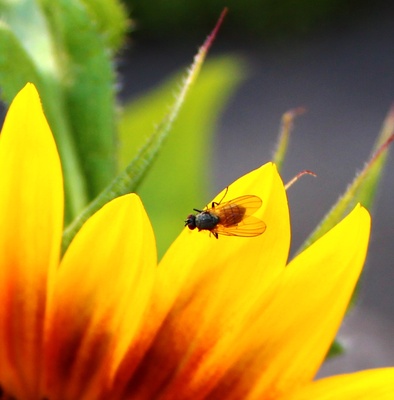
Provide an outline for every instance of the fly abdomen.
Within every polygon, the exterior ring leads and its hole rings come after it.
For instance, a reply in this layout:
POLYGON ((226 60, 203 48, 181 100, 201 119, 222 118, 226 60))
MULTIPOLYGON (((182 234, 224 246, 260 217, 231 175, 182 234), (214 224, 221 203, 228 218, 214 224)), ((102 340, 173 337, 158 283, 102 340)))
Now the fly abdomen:
POLYGON ((224 226, 235 226, 242 221, 245 215, 246 210, 245 207, 235 204, 230 204, 227 206, 223 207, 220 214, 221 218, 220 219, 220 223, 224 226))

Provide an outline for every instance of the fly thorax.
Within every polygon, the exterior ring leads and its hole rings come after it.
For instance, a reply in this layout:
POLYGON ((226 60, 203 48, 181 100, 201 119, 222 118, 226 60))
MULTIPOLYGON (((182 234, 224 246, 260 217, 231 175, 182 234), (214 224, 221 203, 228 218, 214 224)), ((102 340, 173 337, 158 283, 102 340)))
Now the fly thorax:
POLYGON ((204 211, 196 215, 196 219, 195 221, 196 225, 199 230, 210 230, 214 228, 219 222, 219 218, 216 214, 206 211, 204 211))

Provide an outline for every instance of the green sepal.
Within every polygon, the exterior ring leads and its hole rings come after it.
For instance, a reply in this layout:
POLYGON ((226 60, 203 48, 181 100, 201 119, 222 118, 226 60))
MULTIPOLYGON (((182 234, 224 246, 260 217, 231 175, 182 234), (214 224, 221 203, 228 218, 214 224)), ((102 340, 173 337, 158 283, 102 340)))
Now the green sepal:
POLYGON ((345 352, 345 348, 343 346, 339 341, 335 340, 332 344, 326 357, 326 359, 327 359, 338 356, 344 353, 345 352))
MULTIPOLYGON (((138 190, 152 222, 155 231, 159 257, 165 251, 184 226, 184 220, 194 207, 204 207, 209 197, 213 175, 213 139, 214 129, 222 108, 241 80, 245 69, 238 60, 230 56, 224 56, 206 63, 193 89, 188 97, 173 126, 171 134, 164 144, 158 156, 138 190)), ((121 145, 121 160, 123 164, 130 157, 130 153, 135 151, 135 146, 143 140, 141 133, 149 131, 153 120, 160 120, 161 115, 172 98, 174 85, 179 79, 175 78, 166 82, 159 88, 137 99, 126 107, 120 127, 121 145)))
POLYGON ((388 156, 388 146, 391 142, 394 131, 394 107, 392 107, 386 117, 378 137, 375 143, 370 156, 371 160, 368 172, 365 176, 363 183, 357 190, 357 194, 356 195, 359 202, 371 212, 373 212, 376 195, 379 185, 383 175, 388 156), (373 157, 377 157, 376 161, 373 157))
POLYGON ((224 9, 213 31, 207 38, 195 57, 193 63, 189 69, 178 94, 175 98, 174 103, 169 112, 164 118, 152 134, 148 138, 135 157, 131 162, 82 212, 65 230, 63 234, 62 251, 64 252, 75 235, 86 220, 95 212, 105 204, 115 198, 124 194, 134 191, 156 158, 176 119, 184 103, 186 97, 195 82, 208 51, 227 11, 224 9))
POLYGON ((371 212, 376 195, 377 189, 383 173, 387 158, 389 145, 394 138, 393 134, 394 130, 394 109, 388 115, 374 147, 370 159, 361 171, 356 176, 353 181, 315 230, 304 243, 299 250, 299 252, 306 248, 327 232, 339 222, 359 202, 371 212))
POLYGON ((84 173, 90 199, 94 198, 104 187, 110 183, 116 174, 116 136, 115 113, 116 108, 115 99, 115 77, 111 58, 111 54, 106 45, 105 35, 99 31, 97 22, 81 0, 41 0, 51 31, 52 35, 56 40, 57 45, 54 51, 61 67, 65 111, 72 129, 73 136, 84 173))
MULTIPOLYGON (((357 203, 361 203, 365 207, 372 213, 372 210, 378 187, 384 171, 388 155, 389 146, 394 139, 394 108, 389 113, 372 151, 370 159, 361 171, 354 179, 345 192, 326 216, 321 223, 309 237, 300 248, 299 252, 308 247, 339 222, 357 203)), ((330 349, 327 358, 342 354, 346 350, 342 344, 336 339, 330 349)), ((351 309, 357 299, 358 291, 357 285, 352 296, 348 309, 351 309)))
POLYGON ((81 0, 92 16, 92 18, 96 23, 98 27, 98 30, 102 35, 108 48, 115 52, 124 44, 125 36, 131 25, 125 5, 119 1, 115 0, 81 0))
POLYGON ((302 108, 298 108, 296 109, 290 110, 283 114, 281 121, 281 126, 279 132, 277 146, 273 156, 273 161, 276 165, 279 172, 281 171, 285 160, 288 148, 291 133, 293 129, 294 123, 294 119, 306 111, 302 108))

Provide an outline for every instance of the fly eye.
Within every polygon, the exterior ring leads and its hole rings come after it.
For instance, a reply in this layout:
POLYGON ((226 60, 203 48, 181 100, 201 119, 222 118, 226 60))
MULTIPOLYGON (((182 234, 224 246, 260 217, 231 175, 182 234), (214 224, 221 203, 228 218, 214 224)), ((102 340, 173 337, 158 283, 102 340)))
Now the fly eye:
POLYGON ((185 222, 185 226, 188 226, 189 229, 192 230, 196 228, 196 221, 195 223, 196 218, 195 215, 191 214, 189 216, 188 214, 187 220, 185 222))

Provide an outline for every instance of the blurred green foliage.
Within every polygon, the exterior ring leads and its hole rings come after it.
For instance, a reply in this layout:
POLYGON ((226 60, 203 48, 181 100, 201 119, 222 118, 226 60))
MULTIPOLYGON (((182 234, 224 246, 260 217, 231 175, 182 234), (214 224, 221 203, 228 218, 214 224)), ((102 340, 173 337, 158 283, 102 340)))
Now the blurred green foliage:
POLYGON ((258 36, 268 41, 274 37, 286 37, 290 35, 302 35, 314 29, 333 24, 343 19, 350 19, 367 8, 371 4, 366 0, 279 0, 248 0, 244 1, 230 0, 204 0, 194 1, 172 0, 163 1, 159 0, 146 1, 142 0, 125 0, 127 4, 135 26, 135 34, 156 39, 182 37, 206 32, 216 19, 221 9, 228 6, 229 12, 223 31, 232 34, 231 30, 236 32, 237 36, 258 36))

